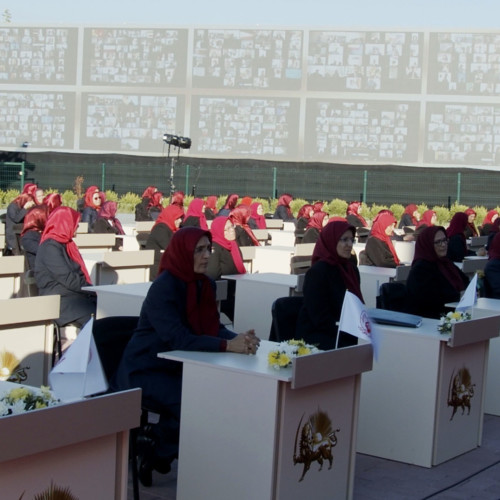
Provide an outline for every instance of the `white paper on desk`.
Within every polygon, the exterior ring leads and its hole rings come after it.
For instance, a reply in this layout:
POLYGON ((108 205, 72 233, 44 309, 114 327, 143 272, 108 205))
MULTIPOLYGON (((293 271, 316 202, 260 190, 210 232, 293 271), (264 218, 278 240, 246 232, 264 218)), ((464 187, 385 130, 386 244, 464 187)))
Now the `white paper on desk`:
POLYGON ((98 393, 105 392, 108 388, 107 382, 98 353, 92 332, 93 322, 93 318, 91 318, 79 333, 76 339, 66 351, 59 362, 54 366, 49 375, 49 382, 55 395, 62 400, 66 401, 78 399, 98 393))
POLYGON ((456 307, 456 311, 464 311, 473 307, 477 302, 477 274, 474 274, 474 276, 470 282, 462 297, 460 301, 456 307))

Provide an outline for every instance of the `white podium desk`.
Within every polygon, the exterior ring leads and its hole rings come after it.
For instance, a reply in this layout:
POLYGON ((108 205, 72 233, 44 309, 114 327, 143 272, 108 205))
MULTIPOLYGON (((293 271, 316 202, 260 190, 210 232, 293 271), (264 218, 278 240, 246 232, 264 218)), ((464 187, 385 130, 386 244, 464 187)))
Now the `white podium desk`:
POLYGON ((266 273, 231 275, 222 275, 223 279, 235 280, 236 285, 234 319, 233 324, 235 332, 243 332, 253 328, 257 336, 262 339, 268 339, 272 321, 271 309, 273 303, 277 298, 291 295, 298 291, 297 286, 300 281, 299 275, 284 274, 270 272, 266 273))
POLYGON ((373 363, 373 371, 362 376, 357 452, 425 467, 432 467, 473 449, 481 444, 484 403, 484 391, 489 339, 499 335, 500 315, 454 324, 452 334, 440 334, 437 330, 438 320, 424 319, 421 327, 416 329, 400 327, 377 325, 381 332, 381 344, 378 361, 373 363))
POLYGON ((359 397, 360 372, 372 369, 372 347, 368 344, 320 353, 295 359, 291 368, 276 370, 268 366, 267 355, 278 344, 263 341, 256 356, 247 356, 239 354, 175 351, 158 354, 164 358, 183 362, 183 378, 179 460, 176 500, 234 499, 243 500, 258 500, 352 499, 355 458, 356 422, 359 397))
MULTIPOLYGON (((129 429, 139 426, 141 409, 141 390, 135 390, 106 395, 6 417, 0 418, 0 432, 2 439, 0 450, 0 473, 1 497, 5 499, 18 499, 24 494, 23 498, 33 498, 49 488, 51 482, 60 487, 68 487, 75 498, 126 500, 128 492, 128 441, 129 429)), ((2 394, 11 388, 0 382, 0 390, 2 394)))
MULTIPOLYGON (((500 338, 493 338, 490 342, 488 361, 488 366, 486 378, 485 403, 484 412, 490 414, 500 416, 500 338)), ((478 298, 477 303, 472 310, 472 317, 477 318, 500 315, 500 300, 496 299, 482 298, 478 298)), ((445 305, 455 308, 458 304, 458 302, 445 305)))
POLYGON ((290 274, 290 260, 295 251, 295 247, 291 246, 279 246, 268 245, 262 246, 241 247, 242 255, 248 272, 253 273, 268 273, 270 272, 286 274, 290 274))

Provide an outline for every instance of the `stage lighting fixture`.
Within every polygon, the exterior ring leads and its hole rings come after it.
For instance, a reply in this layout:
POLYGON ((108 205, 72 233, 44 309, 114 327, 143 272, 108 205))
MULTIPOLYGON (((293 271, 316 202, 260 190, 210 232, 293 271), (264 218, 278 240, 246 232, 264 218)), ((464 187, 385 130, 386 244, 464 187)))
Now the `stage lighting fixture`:
POLYGON ((189 149, 191 146, 191 139, 186 137, 181 137, 176 135, 165 133, 163 136, 163 141, 170 146, 179 147, 177 148, 185 149, 189 149))

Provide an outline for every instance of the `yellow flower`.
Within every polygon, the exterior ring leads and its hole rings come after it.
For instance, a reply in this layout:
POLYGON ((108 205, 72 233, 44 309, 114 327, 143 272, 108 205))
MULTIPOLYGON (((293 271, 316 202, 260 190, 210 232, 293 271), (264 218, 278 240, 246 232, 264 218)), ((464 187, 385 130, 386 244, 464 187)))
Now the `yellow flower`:
POLYGON ((451 316, 452 319, 460 320, 462 317, 461 313, 456 311, 452 313, 451 316))
POLYGON ((306 355, 311 353, 311 349, 306 346, 302 346, 302 345, 298 348, 297 355, 300 356, 306 355))
POLYGON ((21 388, 16 388, 11 390, 8 396, 13 402, 26 398, 30 393, 29 389, 28 389, 24 387, 19 387, 21 388))
POLYGON ((47 404, 45 402, 41 401, 36 401, 35 408, 35 409, 46 408, 47 406, 47 404))

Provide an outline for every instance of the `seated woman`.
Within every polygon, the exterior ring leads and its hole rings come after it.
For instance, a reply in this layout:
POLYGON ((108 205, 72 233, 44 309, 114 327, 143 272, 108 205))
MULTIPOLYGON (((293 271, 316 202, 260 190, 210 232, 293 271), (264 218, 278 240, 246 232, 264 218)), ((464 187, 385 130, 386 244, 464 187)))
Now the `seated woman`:
POLYGON ((96 299, 95 294, 83 291, 82 287, 91 285, 91 280, 81 255, 76 244, 73 240, 81 215, 76 211, 68 207, 61 206, 48 217, 46 226, 41 238, 35 261, 35 279, 40 295, 61 295, 60 315, 56 322, 61 326, 73 323, 80 327, 84 325, 96 311, 96 299))
POLYGON ((308 343, 316 345, 320 349, 331 349, 353 345, 357 344, 357 338, 346 333, 338 332, 337 324, 339 320, 346 290, 354 294, 363 301, 360 286, 360 276, 357 267, 353 265, 350 259, 355 236, 356 228, 348 223, 341 221, 332 221, 325 226, 315 247, 312 258, 312 267, 306 272, 303 290, 304 300, 297 322, 295 335, 295 339, 303 339, 308 343))
POLYGON ((482 224, 479 228, 480 236, 488 236, 492 230, 494 222, 498 219, 499 215, 498 211, 496 210, 491 210, 489 211, 488 211, 484 219, 482 224))
POLYGON ((88 233, 93 232, 93 225, 97 219, 98 211, 105 200, 105 194, 99 191, 99 188, 96 186, 90 186, 86 191, 84 198, 84 206, 83 211, 81 217, 81 221, 88 224, 88 233))
POLYGON ((357 201, 349 202, 346 212, 346 218, 347 222, 357 228, 360 227, 368 227, 368 224, 361 214, 363 207, 361 202, 357 201))
POLYGON ((35 206, 36 202, 34 197, 27 193, 20 193, 7 207, 5 219, 5 246, 4 255, 20 255, 21 253, 18 238, 19 231, 22 231, 22 225, 28 210, 35 206))
POLYGON ((135 210, 135 221, 144 221, 153 220, 149 213, 148 208, 150 201, 154 193, 159 190, 155 186, 148 186, 144 191, 141 197, 141 202, 136 205, 135 210))
POLYGON ((472 208, 469 208, 465 210, 465 214, 467 215, 467 224, 464 232, 466 238, 476 237, 480 235, 479 234, 478 230, 475 225, 475 221, 477 214, 472 208))
POLYGON ((231 211, 229 218, 235 227, 236 237, 236 241, 239 247, 244 246, 261 246, 248 224, 248 220, 250 216, 250 209, 245 205, 239 205, 231 211))
POLYGON ((150 269, 150 280, 153 281, 157 276, 162 254, 168 246, 173 235, 178 229, 180 226, 184 212, 178 205, 169 205, 163 209, 160 215, 157 219, 147 239, 145 246, 146 250, 150 249, 154 250, 154 262, 150 269))
MULTIPOLYGON (((120 235, 125 235, 121 222, 116 218, 117 206, 117 202, 113 201, 105 201, 102 205, 98 213, 98 216, 93 228, 93 233, 106 233, 120 235)), ((121 250, 123 247, 123 238, 116 238, 116 243, 112 250, 121 250)))
POLYGON ((422 216, 416 227, 414 234, 416 240, 419 234, 427 227, 430 227, 435 225, 437 221, 437 215, 435 211, 431 210, 426 210, 422 215, 422 216))
POLYGON ((490 243, 488 251, 488 261, 484 270, 484 287, 485 297, 489 298, 500 299, 500 233, 497 232, 490 243))
POLYGON ((215 196, 211 195, 206 198, 205 205, 205 216, 206 220, 211 220, 215 219, 217 212, 217 206, 216 208, 217 200, 217 196, 215 196))
POLYGON ((273 215, 273 219, 280 219, 284 221, 291 222, 297 222, 292 212, 290 205, 293 200, 293 198, 290 194, 286 193, 280 196, 277 206, 273 215))
POLYGON ((416 227, 420 219, 420 215, 418 211, 418 208, 416 204, 410 204, 405 207, 404 212, 401 217, 398 227, 401 229, 405 227, 412 226, 416 227))
MULTIPOLYGON (((219 280, 222 275, 245 274, 246 270, 243 263, 241 252, 236 242, 236 237, 234 225, 228 218, 222 217, 218 217, 213 222, 210 229, 212 236, 212 253, 210 257, 206 274, 214 280, 219 280)), ((232 322, 234 318, 234 309, 236 280, 227 280, 228 288, 227 299, 221 302, 221 310, 232 322)))
MULTIPOLYGON (((462 262, 465 256, 470 255, 479 255, 475 252, 468 250, 465 234, 465 231, 468 224, 468 216, 463 212, 456 212, 453 216, 447 229, 446 230, 446 234, 448 239, 447 256, 450 259, 454 262, 462 262)), ((484 255, 486 252, 479 252, 484 255)))
POLYGON ((47 215, 49 215, 57 208, 62 205, 62 198, 60 194, 58 193, 53 192, 45 196, 43 200, 43 205, 45 205, 47 209, 47 215))
POLYGON ((395 217, 390 213, 380 213, 374 222, 369 236, 366 243, 365 250, 360 253, 360 263, 366 265, 371 265, 380 267, 393 268, 397 267, 400 263, 399 259, 391 239, 396 222, 395 217))
POLYGON ((295 244, 300 243, 305 232, 310 219, 314 212, 313 205, 309 204, 304 204, 299 210, 297 217, 297 222, 295 232, 295 244))
POLYGON ((225 203, 217 215, 218 217, 221 216, 228 217, 230 213, 236 206, 239 198, 238 194, 232 193, 227 196, 225 203))
POLYGON ((147 209, 150 219, 156 221, 163 209, 163 192, 157 191, 152 194, 147 209))
POLYGON ((27 260, 28 269, 34 271, 35 267, 35 260, 42 234, 46 225, 48 212, 46 206, 42 205, 38 206, 35 206, 29 210, 24 219, 24 224, 20 239, 21 245, 27 260))
POLYGON ((251 214, 249 219, 248 224, 251 229, 267 229, 266 221, 262 204, 258 202, 255 202, 250 205, 250 210, 251 214))
POLYGON ((184 212, 184 205, 185 193, 182 191, 175 191, 171 196, 170 205, 175 205, 182 209, 184 212))
POLYGON ((187 210, 184 218, 182 222, 181 227, 187 227, 189 226, 198 227, 205 230, 209 230, 208 229, 207 221, 205 215, 205 201, 200 198, 194 198, 190 203, 187 210))
POLYGON ((237 335, 220 324, 215 295, 215 284, 206 274, 211 251, 211 234, 195 227, 186 227, 175 233, 162 259, 161 272, 150 288, 142 306, 137 328, 124 353, 115 378, 110 384, 115 391, 141 387, 143 405, 160 414, 159 422, 150 426, 151 447, 143 452, 139 466, 139 478, 144 485, 151 485, 153 468, 162 473, 169 472, 171 463, 178 455, 182 376, 182 363, 158 358, 157 353, 175 350, 221 352, 232 352, 244 354, 253 354, 257 351, 260 341, 252 330, 237 335))
POLYGON ((444 304, 459 301, 461 292, 465 290, 468 284, 468 279, 447 256, 448 241, 444 227, 438 226, 431 226, 422 230, 420 235, 416 242, 414 257, 407 282, 407 287, 409 303, 409 312, 426 317, 438 319, 444 313, 450 311, 444 304))
POLYGON ((324 227, 329 222, 329 217, 327 213, 320 211, 313 214, 309 221, 305 232, 301 241, 302 244, 311 243, 316 243, 318 240, 321 232, 324 227))
POLYGON ((321 201, 317 201, 312 204, 314 212, 324 212, 324 208, 325 202, 321 201))

